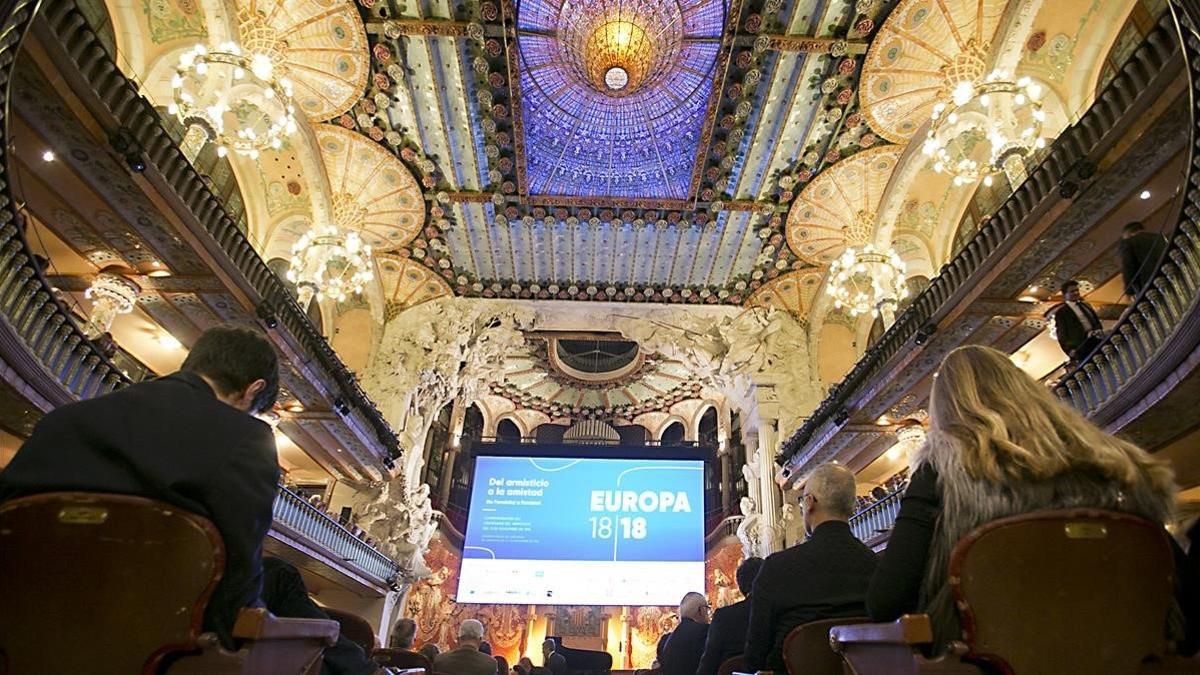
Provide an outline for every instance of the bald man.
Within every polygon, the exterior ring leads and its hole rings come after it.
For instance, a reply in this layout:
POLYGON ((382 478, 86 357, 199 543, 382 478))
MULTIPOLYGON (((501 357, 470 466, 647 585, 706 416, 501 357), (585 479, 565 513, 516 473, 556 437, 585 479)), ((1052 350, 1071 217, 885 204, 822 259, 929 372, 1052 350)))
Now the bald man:
POLYGON ((681 601, 679 608, 679 623, 676 629, 672 632, 663 649, 661 660, 661 672, 665 675, 695 675, 704 649, 709 625, 709 604, 704 595, 696 592, 688 592, 681 601))
POLYGON ((801 504, 808 538, 802 543, 767 557, 753 585, 749 625, 744 659, 751 670, 786 670, 781 651, 784 640, 790 631, 801 624, 831 618, 866 616, 865 595, 877 563, 875 554, 851 533, 847 520, 854 513, 856 492, 854 475, 844 467, 836 464, 826 464, 815 469, 805 482, 801 504))

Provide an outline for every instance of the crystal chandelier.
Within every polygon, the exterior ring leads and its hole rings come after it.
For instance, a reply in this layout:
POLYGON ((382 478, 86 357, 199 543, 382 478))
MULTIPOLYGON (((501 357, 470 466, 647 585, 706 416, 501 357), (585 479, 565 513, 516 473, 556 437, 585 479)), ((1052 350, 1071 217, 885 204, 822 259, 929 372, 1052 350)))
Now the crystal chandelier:
POLYGON ((304 233, 292 248, 292 254, 286 278, 297 285, 300 303, 306 307, 314 296, 319 300, 326 298, 344 302, 351 293, 358 295, 372 278, 371 265, 371 247, 363 243, 357 232, 345 230, 332 226, 315 227, 304 233))
POLYGON ((882 311, 890 317, 897 303, 908 296, 904 263, 894 249, 879 250, 869 240, 874 224, 874 214, 860 211, 846 230, 845 237, 846 247, 842 254, 831 262, 826 291, 833 298, 835 309, 845 309, 854 317, 869 313, 878 317, 882 311))
POLYGON ((117 315, 130 313, 136 304, 141 289, 137 284, 106 267, 98 274, 84 293, 84 297, 93 303, 92 311, 85 329, 85 334, 90 338, 96 338, 108 332, 117 315))
POLYGON ((210 50, 205 45, 197 45, 182 55, 172 80, 173 101, 168 107, 168 112, 178 117, 185 126, 195 126, 203 130, 209 141, 216 143, 218 155, 224 157, 230 149, 256 160, 261 150, 281 147, 284 138, 297 129, 291 82, 281 75, 272 54, 257 52, 244 52, 236 43, 228 42, 210 50))
POLYGON ((1007 73, 994 71, 981 81, 970 76, 970 69, 962 68, 947 76, 945 88, 949 100, 937 103, 933 108, 930 128, 922 146, 923 153, 931 159, 935 171, 953 176, 955 186, 982 180, 987 187, 993 183, 992 175, 1003 170, 1013 177, 1021 175, 1026 161, 1046 144, 1041 135, 1046 117, 1041 102, 1043 88, 1026 76, 1011 82, 1007 73))

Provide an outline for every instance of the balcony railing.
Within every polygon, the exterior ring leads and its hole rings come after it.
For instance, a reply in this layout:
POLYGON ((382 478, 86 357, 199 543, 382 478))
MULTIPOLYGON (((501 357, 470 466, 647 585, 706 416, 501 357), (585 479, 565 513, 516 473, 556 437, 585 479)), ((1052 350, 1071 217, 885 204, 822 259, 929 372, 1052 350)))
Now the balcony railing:
MULTIPOLYGON (((914 337, 935 330, 937 320, 962 301, 977 284, 980 271, 1013 249, 1025 223, 1045 212, 1057 194, 1073 194, 1091 174, 1096 160, 1116 146, 1130 121, 1130 111, 1146 102, 1142 93, 1166 81, 1163 75, 1180 52, 1177 27, 1169 16, 1163 17, 1080 119, 1053 142, 1042 161, 967 242, 879 340, 870 346, 846 377, 834 388, 809 418, 784 444, 782 451, 794 473, 799 473, 821 445, 847 422, 864 390, 874 384, 893 360, 906 349, 911 349, 914 337)), ((1124 332, 1151 330, 1162 336, 1172 332, 1175 319, 1184 314, 1187 289, 1178 281, 1159 279, 1152 297, 1129 319, 1130 327, 1121 333, 1121 338, 1148 352, 1136 361, 1129 355, 1105 357, 1105 368, 1094 362, 1084 366, 1085 381, 1077 381, 1068 399, 1075 403, 1093 401, 1092 409, 1120 386, 1116 375, 1122 367, 1129 373, 1136 363, 1146 363, 1151 355, 1143 341, 1124 332), (1166 284, 1166 290, 1158 290, 1159 280, 1166 284)), ((1178 241, 1168 258, 1178 269, 1177 276, 1191 273, 1181 268, 1194 255, 1193 226, 1189 223, 1180 227, 1187 241, 1178 241)), ((1187 42, 1189 57, 1197 50, 1197 41, 1190 35, 1187 42)), ((1197 205, 1189 208, 1190 216, 1200 215, 1197 205)))
POLYGON ((852 532, 860 541, 867 542, 877 538, 891 529, 899 511, 903 490, 897 490, 880 499, 857 512, 849 521, 852 532))
POLYGON ((395 577, 399 566, 393 560, 359 538, 329 515, 312 506, 302 497, 281 486, 273 506, 273 528, 321 547, 332 557, 381 583, 386 583, 395 577))

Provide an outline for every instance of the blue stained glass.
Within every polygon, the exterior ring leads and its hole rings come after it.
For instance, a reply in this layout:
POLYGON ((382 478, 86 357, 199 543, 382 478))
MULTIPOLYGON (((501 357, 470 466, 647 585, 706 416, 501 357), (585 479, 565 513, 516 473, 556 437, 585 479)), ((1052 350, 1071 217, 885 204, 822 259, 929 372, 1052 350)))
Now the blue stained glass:
POLYGON ((528 189, 532 195, 666 199, 687 199, 711 90, 725 12, 725 0, 522 0, 518 12, 518 43, 528 189))

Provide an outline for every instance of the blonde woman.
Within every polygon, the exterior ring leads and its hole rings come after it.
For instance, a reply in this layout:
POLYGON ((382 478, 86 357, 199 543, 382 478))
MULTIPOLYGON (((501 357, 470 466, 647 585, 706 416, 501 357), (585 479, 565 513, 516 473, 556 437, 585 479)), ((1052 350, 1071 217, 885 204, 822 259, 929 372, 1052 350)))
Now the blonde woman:
POLYGON ((927 441, 914 459, 912 480, 904 496, 893 533, 868 590, 867 605, 873 620, 890 621, 907 612, 922 611, 931 614, 937 645, 959 638, 961 633, 946 575, 950 555, 959 538, 981 525, 1000 518, 1047 508, 1093 507, 1127 512, 1164 524, 1171 518, 1176 490, 1170 468, 1141 449, 1099 429, 1018 368, 1002 353, 985 346, 964 346, 947 355, 934 379, 930 404, 931 427, 927 441))

